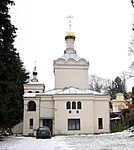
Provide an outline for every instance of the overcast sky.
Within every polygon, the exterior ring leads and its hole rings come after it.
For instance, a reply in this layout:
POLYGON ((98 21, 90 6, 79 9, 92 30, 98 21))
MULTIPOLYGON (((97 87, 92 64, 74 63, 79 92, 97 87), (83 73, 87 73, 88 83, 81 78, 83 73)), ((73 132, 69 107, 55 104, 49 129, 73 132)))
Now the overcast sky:
POLYGON ((113 80, 123 71, 127 69, 129 65, 128 48, 132 33, 131 26, 132 28, 133 9, 131 5, 130 0, 14 0, 15 6, 11 7, 11 13, 12 23, 18 28, 17 35, 15 42, 15 46, 20 54, 21 59, 24 63, 25 68, 29 71, 31 77, 34 67, 36 60, 36 65, 38 73, 38 80, 46 85, 46 90, 53 89, 54 87, 53 60, 55 60, 62 56, 66 47, 65 38, 64 40, 65 33, 68 29, 68 21, 66 17, 71 14, 74 17, 72 21, 72 30, 76 33, 75 48, 78 54, 81 58, 85 58, 90 63, 89 70, 89 74, 96 74, 101 77, 106 78, 113 80))

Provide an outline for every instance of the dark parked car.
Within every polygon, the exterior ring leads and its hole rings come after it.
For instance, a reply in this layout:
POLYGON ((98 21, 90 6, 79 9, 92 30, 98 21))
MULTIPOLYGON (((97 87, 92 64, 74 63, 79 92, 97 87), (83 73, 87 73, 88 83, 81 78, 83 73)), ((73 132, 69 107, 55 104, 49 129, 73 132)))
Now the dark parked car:
POLYGON ((50 127, 44 126, 46 127, 39 127, 37 130, 36 135, 36 139, 43 138, 51 138, 51 132, 49 128, 50 127))

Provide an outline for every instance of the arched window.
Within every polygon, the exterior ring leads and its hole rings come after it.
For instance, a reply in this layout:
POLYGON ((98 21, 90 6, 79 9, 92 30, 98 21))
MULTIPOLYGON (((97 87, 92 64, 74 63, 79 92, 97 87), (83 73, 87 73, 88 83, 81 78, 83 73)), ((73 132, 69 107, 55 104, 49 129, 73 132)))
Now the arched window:
POLYGON ((79 100, 77 103, 77 109, 81 109, 81 102, 79 100))
POLYGON ((69 101, 66 103, 66 109, 71 109, 71 105, 69 101))
POLYGON ((35 91, 35 93, 39 93, 39 91, 35 91))
POLYGON ((28 91, 28 93, 32 93, 32 91, 28 91))
POLYGON ((36 103, 33 101, 29 101, 28 104, 28 111, 36 111, 36 103))
POLYGON ((76 109, 76 102, 74 100, 72 103, 72 109, 76 109))

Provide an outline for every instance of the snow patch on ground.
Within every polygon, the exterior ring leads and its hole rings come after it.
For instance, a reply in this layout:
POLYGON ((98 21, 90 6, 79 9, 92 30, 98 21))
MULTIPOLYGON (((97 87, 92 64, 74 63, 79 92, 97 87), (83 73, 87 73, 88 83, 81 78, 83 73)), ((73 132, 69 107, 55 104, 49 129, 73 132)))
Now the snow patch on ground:
POLYGON ((7 137, 2 141, 0 141, 0 150, 101 150, 133 150, 134 148, 134 135, 133 133, 126 130, 126 131, 108 134, 90 135, 79 135, 61 136, 57 136, 53 137, 50 139, 37 139, 34 137, 17 137, 15 136, 7 137))

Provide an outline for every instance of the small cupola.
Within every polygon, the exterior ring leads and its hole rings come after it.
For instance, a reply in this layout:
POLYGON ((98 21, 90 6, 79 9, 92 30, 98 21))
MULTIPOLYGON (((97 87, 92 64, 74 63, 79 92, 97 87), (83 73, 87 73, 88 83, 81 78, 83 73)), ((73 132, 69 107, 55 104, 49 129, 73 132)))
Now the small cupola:
POLYGON ((75 32, 72 31, 71 24, 71 19, 74 17, 71 16, 66 17, 69 19, 69 29, 65 34, 66 48, 65 53, 71 54, 75 54, 76 52, 74 49, 75 33, 75 32))
POLYGON ((70 39, 74 39, 75 41, 75 34, 71 29, 65 33, 65 40, 70 39))
POLYGON ((36 63, 35 61, 35 65, 33 73, 33 79, 32 77, 31 82, 38 82, 37 75, 38 74, 36 70, 36 63))
POLYGON ((69 19, 69 29, 65 34, 65 40, 70 39, 74 39, 75 41, 75 34, 72 30, 71 23, 71 19, 74 17, 71 16, 66 17, 69 19))

